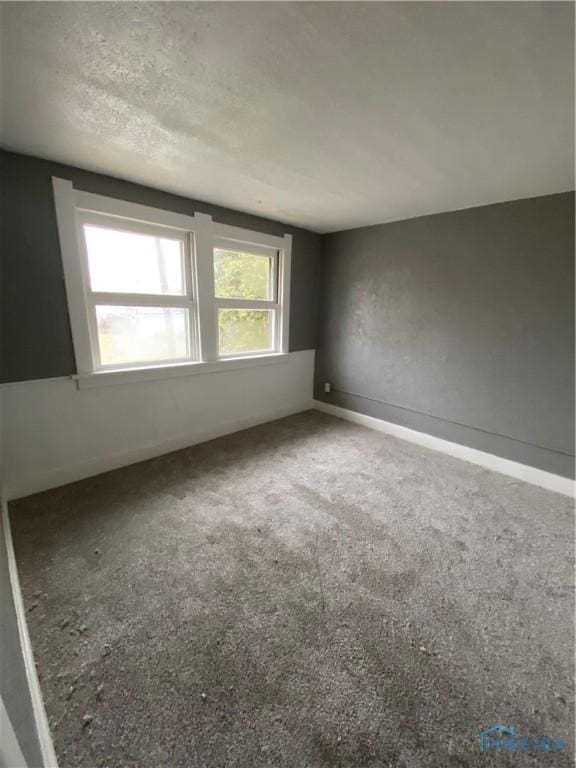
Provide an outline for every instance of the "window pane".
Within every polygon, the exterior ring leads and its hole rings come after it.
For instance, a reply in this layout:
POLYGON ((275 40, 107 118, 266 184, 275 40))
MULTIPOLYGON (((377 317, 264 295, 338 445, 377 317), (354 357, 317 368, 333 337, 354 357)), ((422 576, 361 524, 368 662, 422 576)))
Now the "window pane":
POLYGON ((185 291, 185 282, 183 274, 183 261, 182 244, 180 240, 153 236, 89 225, 85 225, 84 230, 87 248, 91 287, 93 291, 112 292, 184 295, 185 291))
POLYGON ((231 309, 218 309, 219 340, 219 351, 220 355, 248 352, 268 351, 273 349, 273 319, 271 310, 231 309))
POLYGON ((166 361, 187 358, 189 345, 188 341, 187 312, 184 308, 159 307, 96 306, 98 335, 101 360, 102 365, 127 364, 141 362, 166 361))
POLYGON ((215 294, 217 298, 232 298, 266 300, 272 300, 271 280, 272 276, 271 270, 272 260, 266 256, 215 248, 214 254, 215 294))

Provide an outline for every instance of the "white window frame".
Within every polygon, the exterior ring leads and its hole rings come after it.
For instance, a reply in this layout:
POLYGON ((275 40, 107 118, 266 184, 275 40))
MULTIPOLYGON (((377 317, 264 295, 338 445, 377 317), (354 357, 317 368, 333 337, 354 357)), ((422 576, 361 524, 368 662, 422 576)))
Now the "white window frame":
POLYGON ((292 236, 276 236, 217 223, 207 214, 197 212, 193 215, 180 214, 76 190, 68 179, 52 178, 54 197, 77 370, 78 386, 92 386, 200 373, 208 373, 235 368, 281 361, 289 351, 289 315, 292 236), (83 224, 99 220, 106 226, 117 224, 118 228, 179 238, 184 244, 186 295, 94 293, 90 286, 83 224), (101 366, 94 306, 101 303, 134 306, 183 306, 188 310, 190 349, 186 359, 111 366, 101 366), (214 248, 229 242, 229 247, 269 255, 273 259, 275 288, 272 301, 216 299, 214 288, 214 248), (222 307, 249 306, 253 308, 272 309, 274 318, 274 348, 268 351, 219 356, 218 350, 217 309, 222 307))
POLYGON ((195 298, 196 293, 193 276, 191 252, 193 245, 189 232, 124 219, 81 209, 76 207, 79 252, 84 289, 85 311, 87 316, 92 365, 95 372, 118 370, 126 369, 126 364, 102 364, 97 326, 96 307, 103 305, 111 306, 176 308, 185 309, 186 315, 188 354, 180 358, 165 359, 131 363, 130 367, 137 368, 153 367, 168 364, 189 363, 199 359, 198 344, 197 312, 195 298), (161 237, 168 237, 178 240, 182 244, 183 273, 185 288, 184 294, 154 294, 92 291, 88 273, 88 256, 83 228, 86 224, 100 226, 118 231, 129 231, 161 237))
MULTIPOLYGON (((228 250, 247 253, 268 258, 270 262, 270 299, 256 299, 222 298, 214 297, 214 310, 216 314, 216 321, 218 325, 218 310, 223 309, 241 309, 268 310, 272 312, 271 350, 262 350, 258 354, 268 354, 282 348, 282 305, 280 299, 280 265, 281 259, 280 248, 238 240, 233 232, 229 232, 231 228, 221 225, 214 228, 213 251, 218 248, 228 250)), ((245 357, 247 353, 242 352, 223 355, 218 351, 218 359, 227 359, 245 357)))

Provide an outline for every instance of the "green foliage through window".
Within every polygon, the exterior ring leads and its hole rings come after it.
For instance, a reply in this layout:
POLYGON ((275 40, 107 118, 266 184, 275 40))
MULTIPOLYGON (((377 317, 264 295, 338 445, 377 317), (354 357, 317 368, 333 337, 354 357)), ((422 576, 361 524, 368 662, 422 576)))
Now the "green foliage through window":
MULTIPOLYGON (((220 299, 273 300, 271 281, 272 271, 272 260, 266 256, 216 248, 214 252, 214 266, 215 296, 220 299)), ((218 316, 219 346, 220 354, 230 354, 253 351, 264 351, 273 348, 272 333, 272 313, 268 310, 246 309, 230 309, 219 309, 218 316)))
POLYGON ((265 256, 219 249, 214 249, 215 294, 217 298, 230 298, 256 300, 268 300, 272 299, 270 287, 271 260, 265 256))
POLYGON ((268 310, 236 309, 219 309, 218 314, 219 344, 220 354, 231 354, 252 351, 265 351, 272 348, 272 312, 268 310))

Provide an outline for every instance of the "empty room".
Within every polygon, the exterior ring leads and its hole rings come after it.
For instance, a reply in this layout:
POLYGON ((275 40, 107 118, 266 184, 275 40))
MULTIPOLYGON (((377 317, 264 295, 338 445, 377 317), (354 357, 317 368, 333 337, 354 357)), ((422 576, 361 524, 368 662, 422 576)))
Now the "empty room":
POLYGON ((0 768, 533 768, 574 766, 575 211, 574 154, 575 3, 571 2, 22 2, 0 1, 0 243, 1 287, 0 768))

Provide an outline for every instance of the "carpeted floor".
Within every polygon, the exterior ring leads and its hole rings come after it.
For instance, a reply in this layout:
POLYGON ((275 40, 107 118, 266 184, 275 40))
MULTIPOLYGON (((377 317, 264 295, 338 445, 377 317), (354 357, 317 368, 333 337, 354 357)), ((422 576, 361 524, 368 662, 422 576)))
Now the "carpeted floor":
POLYGON ((246 768, 482 766, 571 766, 573 762, 573 512, 569 499, 316 412, 308 412, 11 504, 13 532, 33 643, 56 748, 62 768, 246 768), (530 736, 529 751, 479 751, 479 731, 495 724, 514 725, 519 736, 530 736), (534 749, 533 738, 565 738, 566 748, 549 753, 534 749))

